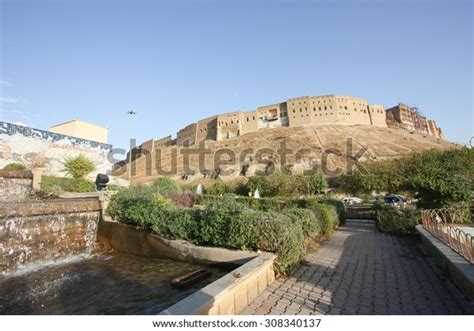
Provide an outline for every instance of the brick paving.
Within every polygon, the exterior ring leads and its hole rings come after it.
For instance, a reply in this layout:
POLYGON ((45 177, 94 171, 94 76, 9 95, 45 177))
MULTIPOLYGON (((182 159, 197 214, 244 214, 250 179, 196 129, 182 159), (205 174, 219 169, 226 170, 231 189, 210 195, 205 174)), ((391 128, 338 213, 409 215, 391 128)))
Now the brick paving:
POLYGON ((460 291, 442 272, 433 258, 424 254, 418 247, 417 241, 412 238, 394 236, 378 232, 373 221, 363 220, 349 220, 346 224, 338 229, 317 251, 306 256, 305 263, 290 276, 276 281, 272 284, 247 307, 243 314, 311 315, 316 314, 327 314, 331 315, 350 314, 370 315, 377 314, 474 314, 474 303, 464 296, 460 291))

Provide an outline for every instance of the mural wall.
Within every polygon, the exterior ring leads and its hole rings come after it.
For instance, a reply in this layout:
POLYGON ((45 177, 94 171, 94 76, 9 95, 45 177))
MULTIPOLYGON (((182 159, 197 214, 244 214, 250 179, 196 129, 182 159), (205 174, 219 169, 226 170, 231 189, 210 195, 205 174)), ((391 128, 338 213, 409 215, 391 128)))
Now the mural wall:
POLYGON ((112 145, 78 138, 9 123, 5 122, 0 122, 0 169, 6 165, 13 162, 21 163, 29 167, 34 160, 43 159, 45 162, 45 169, 44 174, 62 177, 66 175, 63 171, 63 163, 66 157, 72 157, 82 154, 95 162, 97 170, 88 177, 94 180, 97 173, 106 173, 111 169, 112 165, 107 159, 108 152, 112 149, 112 145))

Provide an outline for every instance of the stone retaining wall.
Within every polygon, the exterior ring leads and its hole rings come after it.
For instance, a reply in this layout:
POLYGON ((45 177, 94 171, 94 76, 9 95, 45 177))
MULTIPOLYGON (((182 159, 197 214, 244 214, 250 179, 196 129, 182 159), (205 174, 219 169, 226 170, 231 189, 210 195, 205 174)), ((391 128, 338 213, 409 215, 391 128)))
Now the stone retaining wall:
POLYGON ((15 201, 24 200, 30 197, 32 190, 33 176, 31 171, 12 171, 0 170, 0 202, 8 202, 15 201))
POLYGON ((65 257, 69 255, 85 253, 93 249, 95 242, 97 225, 101 216, 101 209, 99 201, 96 197, 95 199, 62 199, 34 201, 36 200, 8 203, 0 203, 0 273, 11 272, 36 263, 40 263, 65 257))

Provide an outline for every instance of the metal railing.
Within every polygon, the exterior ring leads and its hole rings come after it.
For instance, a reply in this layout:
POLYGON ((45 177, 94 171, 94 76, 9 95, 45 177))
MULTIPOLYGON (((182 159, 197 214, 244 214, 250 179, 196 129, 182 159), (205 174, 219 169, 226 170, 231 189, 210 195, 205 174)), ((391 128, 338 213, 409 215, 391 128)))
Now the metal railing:
POLYGON ((472 264, 474 261, 474 237, 470 234, 465 232, 458 224, 465 223, 465 213, 456 210, 448 209, 435 209, 431 210, 423 210, 422 215, 422 224, 425 229, 442 241, 452 249, 462 256, 472 264))

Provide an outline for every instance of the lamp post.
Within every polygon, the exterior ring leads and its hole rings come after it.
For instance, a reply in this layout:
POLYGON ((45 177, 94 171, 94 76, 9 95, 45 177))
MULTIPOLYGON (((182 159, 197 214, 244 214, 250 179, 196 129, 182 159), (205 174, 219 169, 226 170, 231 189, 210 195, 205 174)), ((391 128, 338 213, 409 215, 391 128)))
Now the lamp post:
POLYGON ((130 125, 129 142, 130 146, 129 155, 129 165, 128 169, 129 185, 131 185, 132 165, 132 143, 131 145, 132 137, 132 120, 133 116, 137 114, 135 111, 131 110, 130 110, 126 113, 129 115, 130 119, 130 125))

